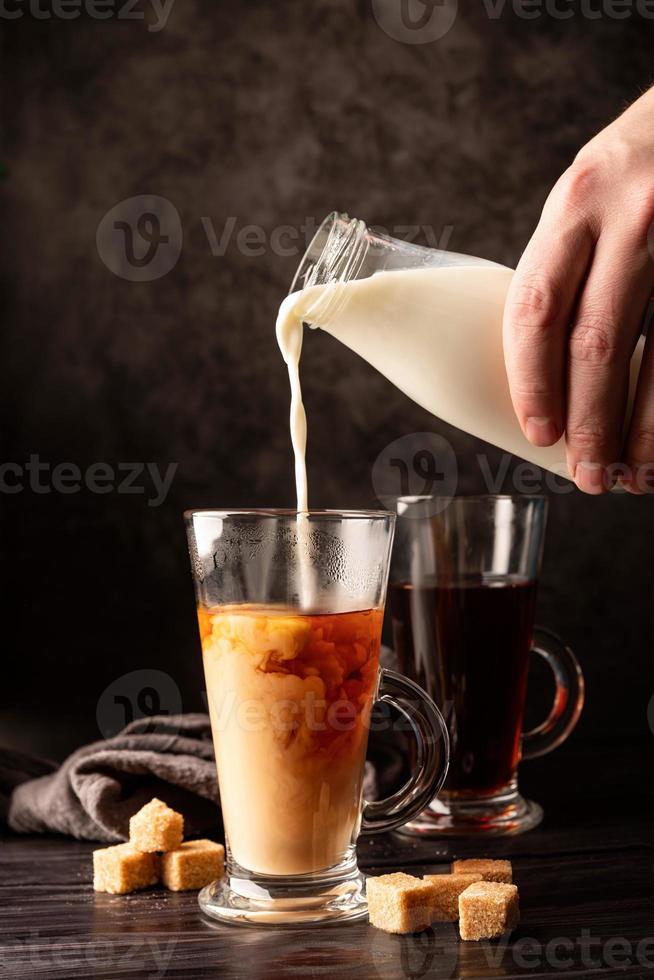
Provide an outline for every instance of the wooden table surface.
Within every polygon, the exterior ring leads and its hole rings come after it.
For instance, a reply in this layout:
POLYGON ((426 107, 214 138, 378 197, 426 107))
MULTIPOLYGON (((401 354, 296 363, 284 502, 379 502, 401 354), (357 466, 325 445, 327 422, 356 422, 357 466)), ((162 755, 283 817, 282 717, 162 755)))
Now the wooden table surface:
POLYGON ((233 927, 209 923, 199 912, 196 893, 175 894, 156 889, 123 897, 93 893, 90 882, 92 845, 62 838, 4 836, 0 845, 0 977, 65 978, 239 978, 270 980, 281 978, 356 978, 360 980, 398 980, 422 978, 597 977, 654 978, 653 828, 651 803, 646 794, 629 799, 616 792, 592 795, 577 761, 571 772, 579 772, 576 791, 559 787, 549 778, 544 825, 524 836, 475 844, 469 841, 416 841, 397 835, 359 841, 359 863, 369 874, 401 869, 418 874, 444 869, 453 856, 511 856, 521 898, 522 922, 506 942, 460 943, 453 924, 436 925, 421 935, 390 936, 363 923, 310 929, 233 927))

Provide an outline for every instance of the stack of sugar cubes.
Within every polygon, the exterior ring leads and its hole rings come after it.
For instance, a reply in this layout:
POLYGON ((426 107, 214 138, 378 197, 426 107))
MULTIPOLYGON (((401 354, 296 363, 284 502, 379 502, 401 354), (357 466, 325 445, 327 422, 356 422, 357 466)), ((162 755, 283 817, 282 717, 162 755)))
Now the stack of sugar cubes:
POLYGON ((420 931, 439 921, 458 921, 461 940, 474 940, 498 938, 518 925, 519 917, 518 890, 512 880, 512 866, 508 860, 471 859, 454 861, 450 874, 426 875, 421 879, 401 872, 366 879, 370 923, 380 929, 394 933, 406 933, 420 931))
POLYGON ((183 841, 184 817, 155 797, 129 820, 129 842, 97 850, 93 852, 94 890, 114 894, 126 894, 161 882, 170 891, 200 889, 224 874, 224 846, 209 840, 183 841))

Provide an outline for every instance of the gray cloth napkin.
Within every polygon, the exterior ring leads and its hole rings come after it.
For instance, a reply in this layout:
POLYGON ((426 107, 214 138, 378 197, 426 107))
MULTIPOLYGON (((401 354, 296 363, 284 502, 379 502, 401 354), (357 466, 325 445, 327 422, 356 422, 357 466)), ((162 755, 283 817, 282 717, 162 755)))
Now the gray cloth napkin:
MULTIPOLYGON (((48 772, 49 763, 0 749, 0 792, 8 795, 7 820, 12 830, 22 833, 58 832, 78 838, 112 843, 128 839, 129 818, 155 795, 184 815, 186 836, 220 830, 219 796, 209 718, 206 714, 186 714, 175 716, 155 716, 134 721, 113 738, 93 743, 77 750, 56 771, 48 772)), ((375 799, 377 795, 376 767, 367 762, 364 783, 364 798, 375 799)))
POLYGON ((77 750, 54 772, 20 782, 17 770, 19 764, 10 765, 6 751, 0 758, 0 773, 10 773, 15 785, 9 797, 7 819, 13 831, 25 833, 58 832, 82 839, 117 842, 127 839, 129 818, 155 795, 184 814, 186 834, 191 835, 219 827, 218 790, 214 756, 208 715, 188 714, 176 716, 157 716, 134 721, 113 738, 93 743, 77 750))

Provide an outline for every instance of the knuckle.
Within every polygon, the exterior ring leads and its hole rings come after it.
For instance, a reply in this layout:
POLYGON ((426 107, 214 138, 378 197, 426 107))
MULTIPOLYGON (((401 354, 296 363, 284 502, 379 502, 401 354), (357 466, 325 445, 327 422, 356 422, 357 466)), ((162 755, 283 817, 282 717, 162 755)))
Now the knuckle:
POLYGON ((566 441, 575 451, 583 456, 588 454, 588 458, 606 457, 612 445, 612 439, 606 425, 597 420, 587 420, 585 421, 569 425, 566 431, 566 441))
POLYGON ((630 433, 629 446, 629 457, 631 462, 637 465, 654 464, 654 428, 644 427, 639 427, 630 433))
POLYGON ((573 360, 598 365, 612 365, 616 360, 619 353, 619 347, 617 341, 618 333, 613 318, 604 313, 586 312, 577 317, 569 340, 570 355, 573 360))
POLYGON ((582 156, 578 156, 571 166, 562 174, 554 188, 553 194, 558 203, 564 210, 578 211, 587 208, 589 199, 595 196, 601 179, 601 172, 595 160, 582 156))
POLYGON ((552 282, 544 278, 537 278, 531 277, 520 281, 517 285, 511 301, 511 314, 517 333, 518 339, 526 344, 533 342, 540 335, 547 334, 555 322, 560 308, 560 301, 558 293, 552 282))
POLYGON ((551 385, 542 377, 528 380, 522 379, 520 383, 512 386, 512 393, 515 398, 524 404, 536 401, 540 404, 552 403, 556 399, 556 394, 551 385))

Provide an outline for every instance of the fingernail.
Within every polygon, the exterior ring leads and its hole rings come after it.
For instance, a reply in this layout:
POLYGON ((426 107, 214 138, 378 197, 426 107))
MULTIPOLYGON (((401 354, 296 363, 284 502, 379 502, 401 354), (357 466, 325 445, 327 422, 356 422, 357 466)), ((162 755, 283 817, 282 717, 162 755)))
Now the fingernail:
POLYGON ((586 493, 593 494, 599 494, 605 492, 608 488, 608 475, 604 466, 599 463, 585 461, 581 461, 577 463, 574 475, 575 481, 579 489, 586 493))
POLYGON ((546 416, 533 416, 527 418, 525 427, 528 440, 534 445, 539 446, 547 446, 551 445, 557 441, 559 437, 558 431, 553 419, 546 416))

